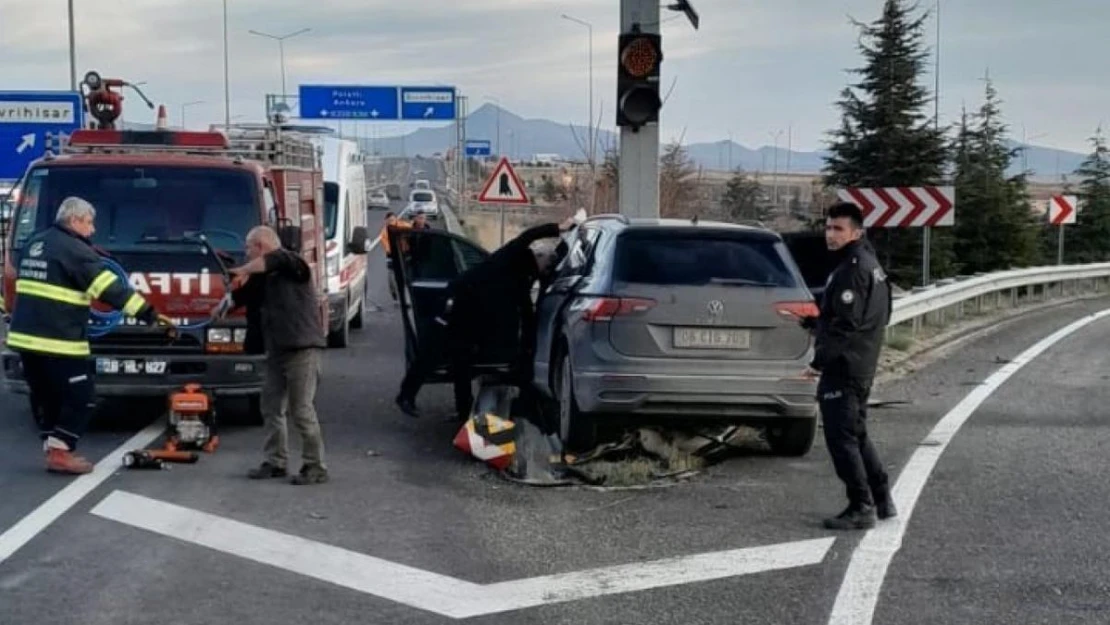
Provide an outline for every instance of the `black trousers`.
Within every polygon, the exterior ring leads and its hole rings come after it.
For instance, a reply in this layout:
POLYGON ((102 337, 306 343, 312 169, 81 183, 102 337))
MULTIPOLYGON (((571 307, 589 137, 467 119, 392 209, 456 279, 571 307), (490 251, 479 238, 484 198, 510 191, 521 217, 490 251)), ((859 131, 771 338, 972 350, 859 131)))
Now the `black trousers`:
POLYGON ((65 442, 72 451, 87 429, 92 413, 94 398, 94 361, 82 358, 59 357, 23 352, 21 356, 25 379, 29 385, 31 405, 40 428, 40 438, 44 440, 50 436, 65 442))
POLYGON ((890 497, 889 477, 868 434, 866 425, 868 400, 870 393, 870 381, 857 381, 840 379, 829 376, 822 376, 817 390, 826 443, 838 478, 845 484, 848 500, 852 506, 873 505, 890 497))
POLYGON ((450 326, 435 329, 428 327, 422 334, 425 338, 420 344, 420 348, 402 381, 399 393, 400 398, 414 402, 426 378, 434 369, 436 362, 445 351, 452 375, 456 414, 462 419, 468 417, 474 401, 472 387, 474 375, 473 370, 482 336, 475 334, 481 329, 479 324, 466 324, 457 317, 450 326))

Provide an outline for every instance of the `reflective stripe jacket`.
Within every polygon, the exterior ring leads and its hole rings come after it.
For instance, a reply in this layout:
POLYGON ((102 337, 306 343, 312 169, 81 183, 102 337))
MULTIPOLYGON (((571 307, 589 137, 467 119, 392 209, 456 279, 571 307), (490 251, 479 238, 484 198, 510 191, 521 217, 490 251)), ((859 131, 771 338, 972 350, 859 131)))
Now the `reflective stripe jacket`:
POLYGON ((94 249, 89 240, 62 226, 55 225, 34 235, 20 250, 17 265, 16 297, 7 339, 7 346, 16 351, 28 351, 63 357, 84 357, 90 354, 87 336, 90 303, 94 300, 102 301, 127 315, 154 324, 158 314, 129 284, 107 268, 102 258, 94 249))

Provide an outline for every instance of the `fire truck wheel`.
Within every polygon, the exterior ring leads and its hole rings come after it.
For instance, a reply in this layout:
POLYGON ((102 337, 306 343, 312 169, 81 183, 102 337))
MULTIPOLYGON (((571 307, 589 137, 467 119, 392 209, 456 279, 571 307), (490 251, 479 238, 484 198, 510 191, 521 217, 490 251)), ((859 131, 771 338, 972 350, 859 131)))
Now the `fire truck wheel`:
POLYGON ((261 399, 260 395, 250 395, 248 399, 248 408, 246 418, 246 425, 255 426, 260 426, 264 424, 264 420, 261 409, 261 399))

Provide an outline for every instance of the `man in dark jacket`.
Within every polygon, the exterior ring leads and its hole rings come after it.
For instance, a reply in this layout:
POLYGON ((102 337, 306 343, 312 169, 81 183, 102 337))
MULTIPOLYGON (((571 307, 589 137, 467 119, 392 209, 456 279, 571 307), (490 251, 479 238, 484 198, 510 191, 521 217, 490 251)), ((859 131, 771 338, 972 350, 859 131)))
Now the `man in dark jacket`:
POLYGON ((886 519, 897 515, 890 491, 889 479, 866 428, 867 404, 892 307, 891 289, 886 275, 869 243, 863 239, 863 218, 860 209, 852 203, 839 203, 829 209, 826 222, 826 244, 838 259, 838 265, 829 277, 818 318, 805 320, 804 325, 815 329, 816 338, 815 355, 805 375, 812 377, 820 376, 817 390, 826 443, 839 479, 845 483, 849 505, 839 516, 824 520, 828 529, 866 529, 874 526, 876 517, 886 519))
POLYGON ((95 232, 95 208, 85 200, 70 196, 60 203, 54 224, 31 237, 19 251, 16 288, 17 297, 7 337, 7 346, 20 354, 35 416, 39 422, 48 471, 71 474, 84 474, 93 471, 92 463, 72 453, 88 425, 94 396, 94 368, 87 336, 90 302, 97 300, 150 325, 169 322, 158 314, 127 282, 108 269, 89 239, 95 232))
POLYGON ((283 248, 276 231, 262 225, 251 230, 246 239, 250 262, 229 271, 233 274, 233 299, 236 305, 246 304, 248 316, 248 343, 257 348, 259 338, 267 356, 265 380, 261 398, 261 407, 266 429, 264 448, 265 459, 260 466, 248 472, 252 480, 287 476, 288 446, 288 428, 286 420, 286 406, 302 439, 303 461, 301 471, 290 480, 295 484, 313 484, 326 482, 328 477, 321 431, 314 404, 322 366, 322 352, 326 344, 318 297, 310 267, 300 255, 283 248))
MULTIPOLYGON (((454 384, 455 409, 460 420, 468 417, 473 401, 472 386, 474 362, 479 359, 511 363, 519 377, 527 377, 535 342, 536 325, 534 304, 531 295, 533 284, 553 268, 554 256, 547 250, 533 249, 533 244, 545 238, 557 238, 574 225, 574 218, 569 218, 560 224, 550 223, 537 226, 525 231, 490 255, 485 261, 455 278, 448 287, 448 302, 443 317, 446 323, 444 335, 454 384)), ((420 356, 406 375, 396 401, 401 410, 416 417, 415 398, 426 374, 426 358, 420 356)))

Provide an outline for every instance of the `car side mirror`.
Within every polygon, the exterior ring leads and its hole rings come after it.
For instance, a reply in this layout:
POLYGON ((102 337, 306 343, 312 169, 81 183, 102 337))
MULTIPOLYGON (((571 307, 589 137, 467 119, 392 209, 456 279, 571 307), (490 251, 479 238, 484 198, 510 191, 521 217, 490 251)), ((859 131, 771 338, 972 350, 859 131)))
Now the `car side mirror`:
POLYGON ((348 247, 348 251, 353 254, 366 254, 369 250, 370 240, 367 228, 363 226, 357 226, 353 228, 351 240, 348 247))
POLYGON ((283 247, 291 251, 298 253, 302 252, 302 231, 300 227, 286 223, 279 226, 277 230, 283 247))

